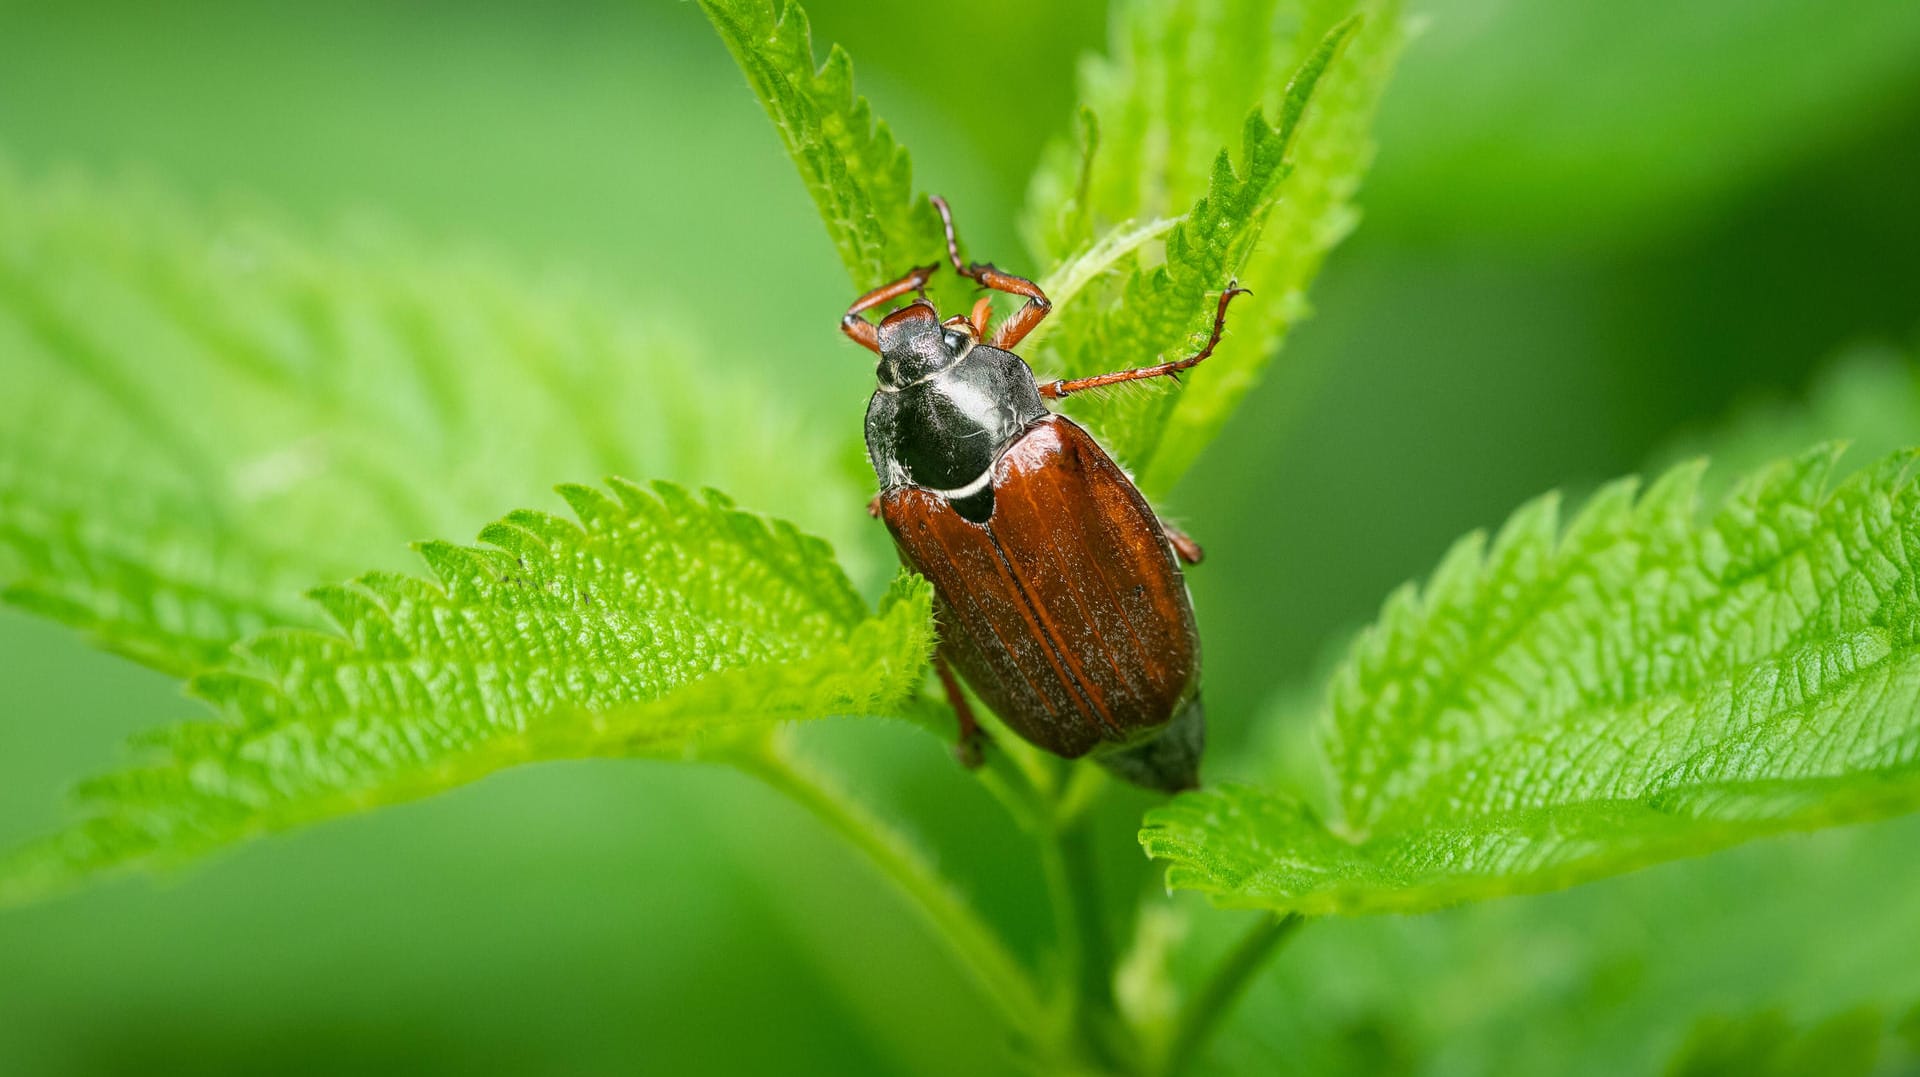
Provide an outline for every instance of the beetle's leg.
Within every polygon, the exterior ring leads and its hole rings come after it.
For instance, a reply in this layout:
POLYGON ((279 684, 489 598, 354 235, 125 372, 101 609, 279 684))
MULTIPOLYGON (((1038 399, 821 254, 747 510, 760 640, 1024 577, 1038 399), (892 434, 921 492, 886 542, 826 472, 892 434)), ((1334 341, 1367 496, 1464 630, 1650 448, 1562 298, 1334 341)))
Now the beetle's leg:
POLYGON ((1249 290, 1239 287, 1236 282, 1231 282, 1220 295, 1209 340, 1201 351, 1190 357, 1149 367, 1120 371, 1080 379, 1055 381, 1039 386, 1041 395, 1050 399, 1057 399, 1073 393, 1120 383, 1163 376, 1171 376, 1197 365, 1212 354, 1223 333, 1228 305, 1234 297, 1243 294, 1250 294, 1249 290))
MULTIPOLYGON (((1036 284, 1025 278, 1004 273, 989 263, 962 263, 958 251, 956 233, 948 204, 936 194, 930 198, 942 218, 950 262, 957 273, 993 290, 1026 297, 1027 301, 1022 308, 1003 322, 992 340, 993 347, 1012 348, 1034 329, 1050 312, 1052 304, 1036 284)), ((976 323, 984 337, 986 329, 985 320, 976 310, 976 323)))
POLYGON ((876 519, 880 517, 882 504, 882 495, 876 494, 869 502, 867 506, 867 512, 869 516, 876 519))
POLYGON ((987 287, 1029 297, 1024 305, 1001 324, 993 340, 993 347, 1009 349, 1015 346, 1038 325, 1051 312, 1051 302, 1031 281, 1000 272, 990 265, 969 267, 982 271, 977 279, 987 287))
POLYGON ((992 306, 990 297, 982 296, 976 302, 969 320, 974 329, 975 340, 984 340, 987 335, 988 323, 991 317, 992 306))
POLYGON ((1204 550, 1198 543, 1183 531, 1161 519, 1162 529, 1179 559, 1189 565, 1198 565, 1204 559, 1204 550))
POLYGON ((879 350, 877 328, 862 316, 863 312, 888 302, 906 293, 923 291, 932 273, 938 269, 938 262, 927 266, 916 267, 900 279, 864 294, 849 307, 841 322, 842 331, 853 340, 877 354, 879 350))
POLYGON ((984 761, 985 734, 980 727, 964 694, 944 655, 936 650, 933 660, 934 667, 958 719, 959 731, 955 751, 956 758, 968 769, 977 769, 984 761))

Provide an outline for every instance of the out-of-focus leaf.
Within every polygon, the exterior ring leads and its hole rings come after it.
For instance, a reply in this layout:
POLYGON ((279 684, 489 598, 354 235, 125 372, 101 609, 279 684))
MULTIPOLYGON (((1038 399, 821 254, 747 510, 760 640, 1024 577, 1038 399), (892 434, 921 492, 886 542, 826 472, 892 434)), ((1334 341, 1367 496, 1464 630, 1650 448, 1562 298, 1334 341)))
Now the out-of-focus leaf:
POLYGON ((1876 1069, 1885 1035, 1885 1018, 1876 1008, 1868 1006, 1837 1014, 1808 1028, 1797 1028, 1777 1010, 1740 1017, 1713 1015, 1700 1019, 1666 1070, 1669 1077, 1869 1077, 1876 1069))
MULTIPOLYGON (((1903 1013, 1920 993, 1920 967, 1911 962, 1915 934, 1907 896, 1920 881, 1920 861, 1911 856, 1920 817, 1759 844, 1528 900, 1480 903, 1423 916, 1331 919, 1310 924, 1251 989, 1216 1044, 1217 1072, 1305 1075, 1552 1073, 1573 1077, 1660 1072, 1705 1022, 1731 1015, 1778 1013, 1794 1031, 1810 1029, 1836 1014, 1874 1008, 1885 1018, 1903 1013)), ((1178 954, 1178 981, 1194 983, 1242 925, 1196 904, 1180 904, 1186 938, 1178 954)), ((1881 1048, 1888 1060, 1917 1053, 1889 1040, 1881 1048)))
POLYGON ((1819 0, 1712 0, 1683 4, 1636 0, 1614 3, 1527 4, 1500 0, 1438 0, 1422 6, 1428 28, 1404 65, 1403 88, 1380 118, 1380 135, 1392 154, 1382 162, 1370 198, 1392 231, 1567 245, 1572 241, 1659 241, 1810 157, 1895 122, 1911 107, 1915 56, 1920 54, 1920 8, 1900 0, 1872 0, 1840 11, 1819 0))
POLYGON ((484 548, 432 542, 419 547, 433 580, 381 572, 313 592, 335 630, 278 629, 247 641, 235 666, 196 677, 192 688, 218 712, 217 720, 159 730, 139 742, 152 758, 84 785, 85 819, 0 862, 0 903, 29 899, 115 869, 169 865, 243 839, 439 792, 517 763, 582 756, 675 755, 707 749, 786 719, 888 712, 918 688, 932 640, 928 588, 920 579, 903 578, 873 617, 819 539, 737 509, 715 494, 700 499, 664 482, 649 490, 616 481, 611 494, 589 487, 562 488, 580 522, 536 512, 516 512, 483 531, 484 548))
POLYGON ((178 675, 221 661, 231 643, 272 624, 314 624, 304 589, 370 566, 399 567, 390 557, 409 540, 466 531, 509 506, 545 495, 556 476, 617 473, 711 484, 837 537, 858 501, 826 449, 747 386, 686 361, 686 352, 585 285, 518 278, 477 259, 426 257, 376 230, 315 242, 254 219, 203 217, 152 191, 63 180, 28 183, 0 169, 0 410, 0 587, 9 601, 84 629, 101 644, 178 675))
POLYGON ((1711 497, 1731 478, 1806 445, 1828 440, 1845 440, 1854 455, 1871 458, 1920 442, 1920 376, 1910 358, 1889 348, 1859 348, 1843 354, 1818 374, 1803 400, 1757 399, 1741 404, 1730 416, 1697 433, 1681 437, 1657 454, 1653 463, 1665 467, 1690 458, 1709 457, 1713 464, 1702 489, 1711 497))
POLYGON ((1833 825, 1908 811, 1920 800, 1920 620, 1915 614, 1920 575, 1909 553, 1920 543, 1920 497, 1908 454, 1896 454, 1830 487, 1836 451, 1825 447, 1750 475, 1711 517, 1700 518, 1697 467, 1674 468, 1639 497, 1631 480, 1608 485, 1563 529, 1552 496, 1517 511, 1490 548, 1479 534, 1460 541, 1423 589, 1403 588, 1353 649, 1334 679, 1325 731, 1340 818, 1330 827, 1293 799, 1241 785, 1189 794, 1150 814, 1141 839, 1152 855, 1170 862, 1169 884, 1202 890, 1221 903, 1310 912, 1418 911, 1470 899, 1552 889, 1781 831, 1833 825))

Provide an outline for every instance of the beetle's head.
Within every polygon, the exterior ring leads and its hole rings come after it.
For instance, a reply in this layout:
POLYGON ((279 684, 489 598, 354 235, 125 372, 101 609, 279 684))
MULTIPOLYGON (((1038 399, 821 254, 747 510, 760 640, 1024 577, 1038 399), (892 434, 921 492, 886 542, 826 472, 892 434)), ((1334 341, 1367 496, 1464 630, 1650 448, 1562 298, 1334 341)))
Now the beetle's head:
POLYGON ((878 325, 878 341, 881 358, 876 374, 882 384, 891 388, 901 388, 935 375, 959 362, 978 343, 975 328, 966 318, 957 316, 941 323, 935 308, 929 300, 921 298, 888 314, 878 325))

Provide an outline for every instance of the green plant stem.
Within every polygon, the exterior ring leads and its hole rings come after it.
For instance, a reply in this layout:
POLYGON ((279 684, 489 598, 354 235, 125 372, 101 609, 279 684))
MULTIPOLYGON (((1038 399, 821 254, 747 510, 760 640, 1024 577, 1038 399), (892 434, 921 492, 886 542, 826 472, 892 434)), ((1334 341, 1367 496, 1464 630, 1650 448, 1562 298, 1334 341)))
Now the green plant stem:
POLYGON ((1040 994, 1027 970, 1009 952, 999 936, 932 866, 911 842, 820 770, 795 755, 785 738, 775 738, 764 751, 739 760, 739 765, 802 806, 860 851, 912 904, 943 939, 1010 1027, 1032 1040, 1036 1022, 1045 1012, 1040 994))
POLYGON ((1297 913, 1279 916, 1263 915, 1222 960, 1200 990, 1182 1010, 1159 1072, 1163 1077, 1175 1077, 1189 1066, 1218 1025, 1231 1010, 1252 977, 1279 946, 1290 938, 1305 921, 1297 913))
POLYGON ((1047 828, 1050 808, 1046 792, 1035 783, 1034 776, 1006 753, 989 749, 985 765, 975 771, 975 777, 1009 814, 1022 831, 1032 835, 1042 835, 1047 828))
POLYGON ((1077 956, 1071 983, 1077 1003, 1075 1009, 1078 1037, 1099 1055, 1112 1024, 1114 1005, 1112 982, 1114 954, 1101 895, 1101 887, 1090 827, 1082 820, 1074 820, 1058 832, 1056 844, 1065 885, 1067 922, 1061 926, 1062 935, 1074 937, 1077 956))
POLYGON ((1103 901, 1097 861, 1085 810, 1105 783, 1078 780, 1091 767, 1078 767, 1055 783, 1059 791, 1048 828, 1038 834, 1042 864, 1050 894, 1061 967, 1058 996, 1063 1005, 1057 1031, 1061 1038, 1055 1045, 1062 1053, 1081 1055, 1083 1060, 1113 1068, 1126 1052, 1114 1039, 1126 1031, 1117 1017, 1113 994, 1114 954, 1103 901))

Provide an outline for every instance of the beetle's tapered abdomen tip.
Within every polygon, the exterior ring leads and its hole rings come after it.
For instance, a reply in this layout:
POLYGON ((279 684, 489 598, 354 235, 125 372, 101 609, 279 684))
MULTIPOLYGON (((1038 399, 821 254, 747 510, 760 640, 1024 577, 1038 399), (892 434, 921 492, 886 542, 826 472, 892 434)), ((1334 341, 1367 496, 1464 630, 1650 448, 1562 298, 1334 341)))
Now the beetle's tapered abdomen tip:
POLYGON ((1198 788, 1200 764, 1205 745, 1204 707, 1197 694, 1181 708, 1161 731, 1150 740, 1095 755, 1094 760, 1115 776, 1136 785, 1170 794, 1198 788))

